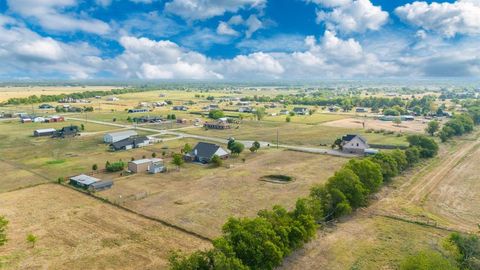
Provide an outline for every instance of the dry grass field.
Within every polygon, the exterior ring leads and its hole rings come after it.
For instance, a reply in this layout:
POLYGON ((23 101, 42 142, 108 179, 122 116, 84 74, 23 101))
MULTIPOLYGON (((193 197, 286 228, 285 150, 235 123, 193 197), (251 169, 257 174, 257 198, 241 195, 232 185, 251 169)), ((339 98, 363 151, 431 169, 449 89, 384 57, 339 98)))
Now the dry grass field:
POLYGON ((426 249, 441 249, 443 239, 448 236, 449 232, 425 227, 381 217, 370 217, 359 215, 342 222, 327 230, 300 250, 288 257, 279 270, 306 270, 327 269, 331 270, 362 269, 374 270, 381 269, 397 269, 400 262, 407 256, 426 249))
POLYGON ((99 195, 120 203, 134 210, 147 215, 157 217, 172 223, 210 237, 217 236, 227 218, 231 216, 250 216, 255 214, 258 210, 271 207, 276 204, 291 207, 299 197, 307 195, 311 186, 326 181, 347 159, 328 156, 278 150, 262 150, 258 153, 243 155, 239 158, 231 159, 223 168, 211 168, 205 165, 187 164, 178 171, 155 175, 141 174, 133 175, 115 180, 115 186, 110 190, 99 193, 99 195), (282 174, 294 177, 296 181, 286 184, 276 184, 259 180, 263 175, 282 174), (240 160, 245 157, 245 163, 240 160))
POLYGON ((373 201, 369 207, 358 211, 352 216, 344 219, 324 231, 304 248, 289 257, 280 269, 397 269, 400 262, 407 256, 426 249, 442 250, 442 241, 454 230, 471 233, 479 233, 478 224, 480 220, 479 195, 480 180, 478 172, 478 159, 480 155, 479 133, 468 135, 442 147, 439 156, 402 176, 398 177, 378 194, 379 200, 373 201), (413 223, 419 222, 430 226, 413 223))
POLYGON ((9 240, 6 245, 0 248, 0 269, 161 269, 165 269, 170 250, 181 250, 189 252, 195 249, 207 248, 210 244, 186 234, 111 206, 67 188, 57 185, 49 184, 7 193, 0 194, 0 211, 10 221, 7 232, 9 240), (30 232, 38 237, 37 243, 33 249, 26 241, 26 236, 30 232))
POLYGON ((18 165, 5 162, 6 161, 0 161, 0 171, 2 172, 2 176, 0 178, 0 193, 20 188, 48 182, 49 180, 32 172, 18 166, 18 165))

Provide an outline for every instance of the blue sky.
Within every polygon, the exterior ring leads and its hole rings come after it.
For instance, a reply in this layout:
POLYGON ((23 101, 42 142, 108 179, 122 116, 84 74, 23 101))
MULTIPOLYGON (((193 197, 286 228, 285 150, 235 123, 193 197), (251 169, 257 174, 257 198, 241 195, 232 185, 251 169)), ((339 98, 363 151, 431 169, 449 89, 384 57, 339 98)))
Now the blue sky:
POLYGON ((234 80, 318 80, 331 78, 476 77, 480 76, 480 0, 431 1, 383 0, 0 0, 0 80, 40 79, 199 80, 225 81, 234 80))

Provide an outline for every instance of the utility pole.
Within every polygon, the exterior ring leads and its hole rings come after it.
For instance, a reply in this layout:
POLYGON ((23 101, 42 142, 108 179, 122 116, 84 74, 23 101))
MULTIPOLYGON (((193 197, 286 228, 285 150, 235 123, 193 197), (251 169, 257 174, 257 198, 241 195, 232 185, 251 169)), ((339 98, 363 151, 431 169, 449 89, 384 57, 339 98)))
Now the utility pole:
POLYGON ((279 147, 279 130, 277 127, 277 150, 279 147))

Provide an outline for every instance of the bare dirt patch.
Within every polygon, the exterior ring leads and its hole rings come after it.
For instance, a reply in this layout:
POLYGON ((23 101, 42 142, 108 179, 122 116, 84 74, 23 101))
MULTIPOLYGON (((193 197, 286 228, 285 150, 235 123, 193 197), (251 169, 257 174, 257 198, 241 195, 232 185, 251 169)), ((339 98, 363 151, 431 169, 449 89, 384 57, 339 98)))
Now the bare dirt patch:
POLYGON ((398 132, 413 133, 424 133, 428 122, 423 120, 405 121, 398 125, 390 121, 382 121, 373 119, 365 118, 348 118, 334 121, 326 122, 321 125, 332 127, 354 129, 373 129, 377 130, 381 129, 398 132))
POLYGON ((48 184, 17 191, 0 194, 0 213, 10 221, 7 232, 9 240, 5 246, 0 248, 0 268, 11 269, 166 269, 169 250, 180 249, 190 253, 193 249, 207 248, 210 244, 189 235, 148 220, 106 204, 67 188, 52 184, 48 184), (38 241, 34 249, 26 243, 26 236, 29 232, 38 236, 38 241))

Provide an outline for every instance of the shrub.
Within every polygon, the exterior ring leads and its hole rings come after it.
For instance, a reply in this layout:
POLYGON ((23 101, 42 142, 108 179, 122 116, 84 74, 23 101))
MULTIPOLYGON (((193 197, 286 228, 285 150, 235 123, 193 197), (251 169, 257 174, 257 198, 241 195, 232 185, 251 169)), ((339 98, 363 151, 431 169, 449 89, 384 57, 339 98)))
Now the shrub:
POLYGON ((451 270, 459 269, 453 265, 448 259, 444 258, 441 254, 437 252, 428 251, 424 251, 415 255, 407 257, 401 264, 400 267, 401 270, 432 270, 434 269, 451 270))
POLYGON ((112 163, 109 163, 107 160, 106 169, 109 172, 115 172, 122 171, 125 167, 126 164, 124 162, 120 161, 112 163))
POLYGON ((218 167, 222 166, 223 162, 221 158, 218 155, 214 155, 211 160, 211 164, 216 167, 218 167))

